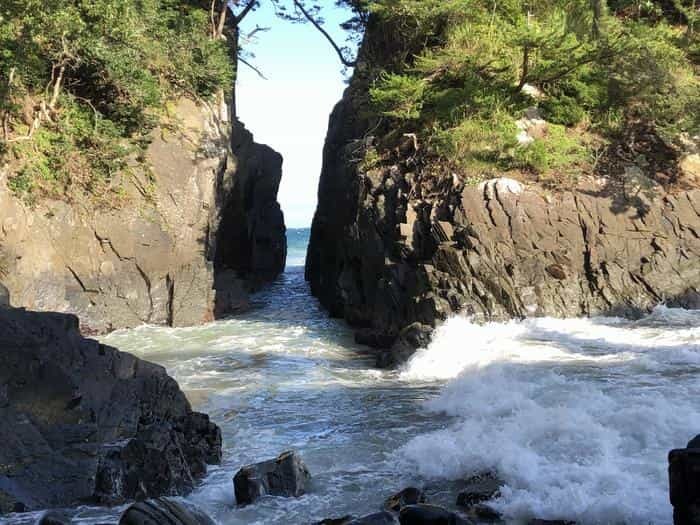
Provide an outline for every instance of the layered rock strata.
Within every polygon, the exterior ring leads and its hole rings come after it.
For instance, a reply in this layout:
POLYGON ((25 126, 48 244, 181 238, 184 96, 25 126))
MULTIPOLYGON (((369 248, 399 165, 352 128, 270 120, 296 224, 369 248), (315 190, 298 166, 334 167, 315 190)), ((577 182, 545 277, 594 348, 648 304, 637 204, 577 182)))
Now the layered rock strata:
POLYGON ((0 279, 10 291, 13 304, 35 310, 68 312, 78 315, 85 332, 101 332, 148 323, 181 326, 197 324, 246 307, 248 290, 280 274, 284 267, 286 244, 283 216, 276 199, 281 176, 282 157, 266 146, 257 144, 241 124, 222 121, 212 109, 184 99, 177 105, 175 122, 170 127, 154 130, 144 165, 135 163, 130 173, 112 181, 123 189, 123 201, 108 208, 96 208, 86 196, 83 200, 46 200, 30 205, 13 195, 5 184, 12 175, 8 167, 0 171, 0 279))
POLYGON ((313 292, 333 316, 342 317, 358 329, 357 341, 377 347, 399 349, 393 354, 379 356, 384 365, 407 355, 414 346, 426 344, 431 329, 440 321, 458 312, 483 320, 498 320, 528 316, 635 315, 661 303, 690 307, 700 306, 700 190, 687 187, 665 188, 641 176, 616 186, 608 180, 584 177, 575 188, 550 191, 537 184, 501 178, 474 185, 465 177, 430 169, 417 153, 421 146, 416 135, 406 136, 379 167, 368 168, 361 158, 368 149, 383 147, 380 139, 372 135, 380 124, 367 118, 367 92, 372 83, 368 72, 383 67, 391 70, 393 38, 390 29, 374 27, 370 21, 354 78, 330 118, 319 189, 319 202, 313 223, 305 273, 313 292))

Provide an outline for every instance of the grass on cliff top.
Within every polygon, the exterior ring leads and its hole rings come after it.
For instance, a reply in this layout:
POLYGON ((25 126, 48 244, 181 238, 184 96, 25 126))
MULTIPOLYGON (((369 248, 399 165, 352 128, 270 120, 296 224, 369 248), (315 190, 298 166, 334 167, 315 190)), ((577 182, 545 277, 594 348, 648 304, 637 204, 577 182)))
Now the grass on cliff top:
POLYGON ((592 172, 606 144, 619 144, 632 127, 645 127, 679 150, 682 138, 700 133, 700 6, 697 1, 566 0, 378 0, 372 7, 381 24, 386 24, 411 52, 402 63, 374 73, 370 93, 370 112, 383 118, 393 137, 415 133, 424 153, 473 182, 503 172, 531 175, 542 181, 567 184, 579 173, 592 172), (537 106, 548 123, 546 132, 527 147, 517 145, 515 124, 529 106, 537 106), (522 92, 522 86, 535 86, 542 94, 534 98, 522 92))
POLYGON ((148 143, 148 135, 164 114, 167 101, 180 96, 207 99, 220 91, 227 92, 232 86, 233 68, 225 41, 212 39, 209 12, 199 3, 181 0, 62 0, 47 3, 36 0, 7 0, 0 7, 0 163, 10 166, 9 188, 29 202, 45 197, 64 198, 70 194, 87 196, 108 205, 119 201, 120 191, 116 176, 126 170, 128 159, 139 159, 148 143))

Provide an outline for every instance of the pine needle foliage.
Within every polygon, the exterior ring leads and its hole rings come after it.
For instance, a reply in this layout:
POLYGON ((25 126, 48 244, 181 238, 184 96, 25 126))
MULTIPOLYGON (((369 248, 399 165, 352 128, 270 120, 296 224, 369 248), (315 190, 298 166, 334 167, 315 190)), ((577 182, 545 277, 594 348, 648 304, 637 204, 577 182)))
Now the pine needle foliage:
POLYGON ((618 138, 628 122, 645 122, 672 144, 683 134, 691 136, 700 132, 700 86, 697 27, 700 13, 700 1, 682 0, 670 2, 603 0, 378 0, 368 7, 381 22, 400 29, 409 47, 422 41, 421 49, 399 66, 376 74, 370 93, 372 111, 390 120, 392 129, 429 134, 422 138, 443 161, 469 172, 470 180, 498 171, 525 170, 547 177, 585 166, 592 135, 610 142, 618 138), (516 147, 514 123, 535 104, 550 124, 547 137, 539 138, 527 149, 516 147), (543 96, 531 98, 522 87, 535 87, 543 96))

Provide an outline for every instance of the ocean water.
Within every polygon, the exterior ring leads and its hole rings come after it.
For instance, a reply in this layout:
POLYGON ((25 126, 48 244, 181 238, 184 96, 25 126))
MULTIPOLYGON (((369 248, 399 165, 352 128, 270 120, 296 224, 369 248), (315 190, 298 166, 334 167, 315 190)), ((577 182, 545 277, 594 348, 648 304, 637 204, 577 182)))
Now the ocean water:
POLYGON ((287 268, 296 268, 305 266, 306 254, 310 236, 310 229, 306 228, 287 228, 287 235, 288 250, 287 257, 287 268))
MULTIPOLYGON (((485 469, 496 470, 507 484, 495 504, 511 523, 521 523, 530 518, 574 519, 583 524, 671 525, 672 521, 667 492, 666 454, 672 448, 681 447, 700 430, 700 313, 661 307, 639 321, 610 318, 560 320, 544 319, 480 325, 458 316, 440 327, 431 346, 418 352, 400 371, 377 371, 367 350, 354 344, 352 333, 342 321, 330 319, 309 294, 301 268, 308 231, 290 230, 289 268, 278 281, 254 297, 254 309, 243 316, 199 327, 180 329, 148 327, 116 332, 104 339, 108 343, 164 365, 179 382, 197 409, 208 412, 224 433, 224 461, 213 469, 187 500, 197 504, 221 524, 302 524, 349 513, 359 515, 376 511, 388 495, 408 485, 425 486, 433 501, 452 505, 460 480, 485 469), (299 451, 314 476, 309 494, 297 499, 265 498, 248 507, 236 507, 231 478, 242 465, 274 457, 289 448, 299 451)), ((71 510, 78 522, 95 524, 116 520, 121 509, 85 508, 71 510)))

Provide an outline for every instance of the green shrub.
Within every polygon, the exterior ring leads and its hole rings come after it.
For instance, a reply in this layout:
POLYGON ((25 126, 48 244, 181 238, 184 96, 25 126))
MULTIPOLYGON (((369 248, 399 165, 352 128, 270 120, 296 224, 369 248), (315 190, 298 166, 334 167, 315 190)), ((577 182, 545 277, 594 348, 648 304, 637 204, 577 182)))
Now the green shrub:
POLYGON ((588 150, 582 142, 580 136, 568 131, 564 126, 550 124, 544 137, 535 139, 532 143, 526 146, 520 146, 514 150, 511 167, 518 168, 532 171, 539 175, 549 175, 553 172, 560 173, 580 169, 586 162, 588 158, 588 150))
POLYGON ((0 118, 6 122, 10 140, 28 134, 27 108, 45 107, 46 111, 34 113, 41 125, 28 140, 11 140, 4 145, 3 158, 12 158, 17 173, 10 186, 22 195, 37 191, 60 196, 60 190, 78 187, 87 192, 100 192, 117 171, 125 170, 127 156, 147 145, 149 133, 158 122, 168 99, 183 96, 206 98, 232 88, 234 71, 226 41, 211 39, 208 4, 185 0, 59 0, 47 3, 36 0, 4 0, 0 9, 0 118), (54 89, 59 96, 54 100, 54 89))
MULTIPOLYGON (((390 119, 388 129, 410 132, 421 131, 442 162, 482 173, 513 169, 549 174, 575 172, 588 162, 586 133, 598 134, 604 143, 621 138, 626 122, 642 121, 673 142, 682 133, 700 133, 700 81, 697 71, 697 47, 700 19, 691 0, 674 0, 672 10, 659 8, 660 2, 649 1, 633 12, 629 1, 602 2, 599 18, 590 0, 505 0, 497 3, 490 0, 374 0, 373 9, 394 26, 417 32, 423 40, 421 51, 398 67, 379 76, 371 91, 372 110, 390 119), (549 133, 526 148, 513 148, 514 124, 531 105, 538 105, 545 119, 550 122, 549 133), (543 96, 532 100, 518 89, 527 83, 539 89, 543 96), (695 33, 683 25, 683 19, 696 25, 695 33), (420 32, 429 27, 433 36, 420 32)), ((412 47, 415 43, 414 36, 406 36, 412 47)))

